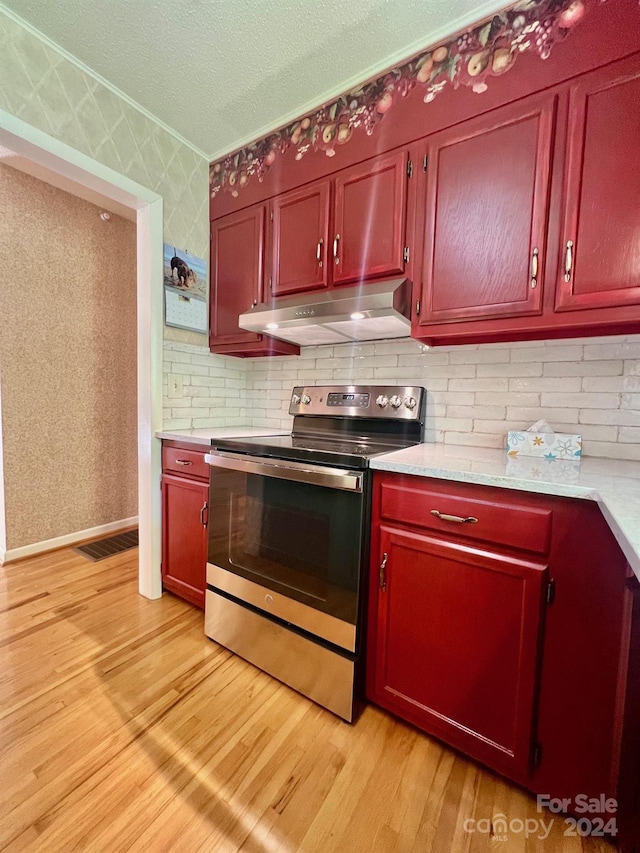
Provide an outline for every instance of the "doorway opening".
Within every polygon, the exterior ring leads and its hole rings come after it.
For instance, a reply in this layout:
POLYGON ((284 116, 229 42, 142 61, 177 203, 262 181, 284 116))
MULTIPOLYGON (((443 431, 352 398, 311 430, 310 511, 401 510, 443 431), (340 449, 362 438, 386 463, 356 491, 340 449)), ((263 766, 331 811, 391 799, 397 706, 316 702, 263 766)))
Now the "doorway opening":
MULTIPOLYGON (((76 194, 89 198, 82 193, 95 193, 136 213, 137 386, 138 523, 140 534, 139 567, 139 592, 147 598, 158 598, 162 593, 160 566, 161 541, 160 518, 160 442, 154 434, 161 427, 163 225, 163 201, 161 196, 0 109, 0 145, 35 165, 56 175, 62 181, 83 189, 76 194)), ((0 563, 6 558, 6 534, 2 456, 2 430, 0 418, 0 563)))

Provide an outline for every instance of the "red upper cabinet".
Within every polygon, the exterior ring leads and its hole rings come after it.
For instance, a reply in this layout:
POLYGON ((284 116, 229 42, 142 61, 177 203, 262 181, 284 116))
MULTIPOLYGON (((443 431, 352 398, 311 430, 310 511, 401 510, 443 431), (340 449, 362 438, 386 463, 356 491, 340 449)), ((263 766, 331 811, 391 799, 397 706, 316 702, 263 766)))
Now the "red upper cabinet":
POLYGON ((540 313, 542 306, 549 190, 556 97, 545 94, 528 98, 435 135, 427 140, 427 182, 420 213, 425 229, 421 301, 419 325, 540 313))
POLYGON ((329 282, 328 244, 329 240, 330 184, 327 180, 275 197, 272 204, 273 238, 273 258, 271 278, 271 292, 273 296, 285 295, 304 290, 326 288, 329 282))
POLYGON ((263 279, 266 206, 261 204, 216 220, 211 225, 211 304, 210 345, 225 345, 258 340, 258 335, 238 328, 238 317, 263 298, 263 279))
POLYGON ((402 274, 405 269, 405 238, 407 171, 407 152, 403 150, 380 156, 339 173, 335 180, 335 208, 331 258, 333 283, 346 284, 370 278, 402 274))
POLYGON ((241 329, 238 324, 239 316, 258 302, 263 300, 263 288, 265 245, 266 205, 260 204, 215 220, 211 225, 210 351, 219 353, 244 356, 267 354, 283 354, 298 353, 299 349, 287 343, 241 329))
POLYGON ((568 147, 564 194, 564 220, 555 308, 561 311, 628 306, 640 302, 640 71, 637 62, 615 64, 583 77, 570 87, 568 147))

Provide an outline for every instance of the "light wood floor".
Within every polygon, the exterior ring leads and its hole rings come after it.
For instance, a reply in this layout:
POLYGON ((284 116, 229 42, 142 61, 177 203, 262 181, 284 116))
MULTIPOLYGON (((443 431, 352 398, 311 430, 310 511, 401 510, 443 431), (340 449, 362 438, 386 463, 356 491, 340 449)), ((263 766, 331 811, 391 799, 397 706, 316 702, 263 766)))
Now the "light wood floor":
POLYGON ((608 852, 613 848, 595 839, 563 838, 563 822, 557 818, 546 842, 526 837, 518 821, 552 818, 537 814, 533 799, 371 705, 351 727, 203 637, 203 614, 168 594, 154 603, 137 595, 137 551, 133 551, 93 564, 69 549, 0 568, 0 746, 0 850, 20 852, 121 851, 201 851, 386 853, 455 853, 459 851, 608 852), (482 832, 465 832, 465 820, 486 820, 501 813, 515 823, 504 841, 482 832))

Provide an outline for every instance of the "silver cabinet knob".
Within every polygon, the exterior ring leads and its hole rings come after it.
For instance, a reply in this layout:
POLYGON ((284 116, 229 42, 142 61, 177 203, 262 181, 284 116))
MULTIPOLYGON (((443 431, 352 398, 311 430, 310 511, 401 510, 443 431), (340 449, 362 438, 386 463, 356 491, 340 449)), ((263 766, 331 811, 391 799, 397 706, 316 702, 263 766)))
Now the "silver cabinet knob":
POLYGON ((300 395, 294 393, 292 396, 292 405, 296 405, 300 404, 301 400, 301 399, 300 395))
POLYGON ((412 410, 416 407, 417 403, 416 399, 410 396, 409 396, 405 398, 404 403, 406 407, 410 410, 412 410))
POLYGON ((390 403, 392 407, 396 409, 400 407, 402 403, 402 399, 398 396, 397 395, 393 395, 390 399, 390 403))
POLYGON ((302 402, 304 405, 308 405, 311 403, 311 399, 308 395, 304 394, 302 397, 302 402))
POLYGON ((381 408, 385 408, 387 405, 389 401, 387 396, 383 395, 379 395, 376 399, 376 404, 381 408))

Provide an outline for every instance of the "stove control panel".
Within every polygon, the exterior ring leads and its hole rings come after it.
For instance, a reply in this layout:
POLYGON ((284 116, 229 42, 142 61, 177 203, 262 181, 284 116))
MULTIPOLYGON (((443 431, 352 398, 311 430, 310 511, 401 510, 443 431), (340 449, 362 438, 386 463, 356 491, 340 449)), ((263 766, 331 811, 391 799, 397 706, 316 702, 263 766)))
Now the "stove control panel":
POLYGON ((326 395, 326 403, 327 407, 341 406, 363 408, 369 406, 370 394, 366 393, 331 392, 326 395))
POLYGON ((298 386, 293 389, 289 410, 290 415, 308 415, 356 418, 380 418, 392 420, 411 420, 420 421, 424 417, 425 389, 418 386, 380 386, 346 385, 344 386, 298 386))

